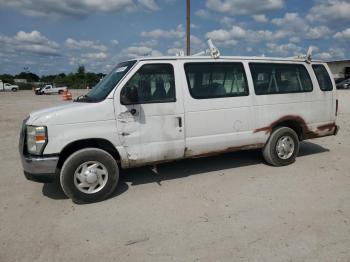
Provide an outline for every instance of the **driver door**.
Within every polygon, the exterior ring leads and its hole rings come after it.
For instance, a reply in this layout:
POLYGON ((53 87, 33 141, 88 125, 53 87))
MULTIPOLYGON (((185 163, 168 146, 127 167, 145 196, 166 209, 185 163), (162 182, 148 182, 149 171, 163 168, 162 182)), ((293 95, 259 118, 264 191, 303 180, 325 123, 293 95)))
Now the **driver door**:
POLYGON ((132 75, 124 81, 115 102, 118 109, 116 114, 119 139, 127 154, 129 165, 131 167, 182 158, 184 154, 185 145, 183 125, 184 121, 184 112, 181 88, 177 88, 180 82, 178 78, 176 62, 152 61, 144 61, 139 63, 130 75, 132 75), (131 89, 136 90, 136 98, 132 101, 127 101, 122 98, 127 96, 131 89))

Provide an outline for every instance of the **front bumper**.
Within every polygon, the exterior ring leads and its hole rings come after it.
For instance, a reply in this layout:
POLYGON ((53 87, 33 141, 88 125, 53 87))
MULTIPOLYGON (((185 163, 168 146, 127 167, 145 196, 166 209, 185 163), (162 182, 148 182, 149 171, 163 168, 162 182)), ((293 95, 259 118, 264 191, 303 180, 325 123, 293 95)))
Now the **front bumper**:
POLYGON ((25 149, 26 145, 25 144, 25 126, 28 119, 27 117, 23 122, 20 134, 19 145, 19 151, 23 168, 24 173, 27 179, 34 181, 41 182, 49 182, 55 180, 57 173, 57 166, 59 159, 58 155, 52 156, 35 156, 26 154, 25 149))
POLYGON ((30 180, 38 182, 50 182, 54 181, 57 176, 57 165, 59 160, 58 156, 43 157, 25 156, 21 156, 24 173, 27 179, 30 180))

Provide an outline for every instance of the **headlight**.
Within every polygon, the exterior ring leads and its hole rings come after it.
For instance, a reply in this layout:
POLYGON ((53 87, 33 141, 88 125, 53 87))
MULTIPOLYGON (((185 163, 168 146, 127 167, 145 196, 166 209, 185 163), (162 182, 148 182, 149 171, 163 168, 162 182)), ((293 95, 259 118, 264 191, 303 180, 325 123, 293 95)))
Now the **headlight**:
POLYGON ((28 153, 38 155, 40 155, 43 151, 47 143, 47 130, 45 126, 27 126, 26 131, 26 139, 27 149, 28 153))

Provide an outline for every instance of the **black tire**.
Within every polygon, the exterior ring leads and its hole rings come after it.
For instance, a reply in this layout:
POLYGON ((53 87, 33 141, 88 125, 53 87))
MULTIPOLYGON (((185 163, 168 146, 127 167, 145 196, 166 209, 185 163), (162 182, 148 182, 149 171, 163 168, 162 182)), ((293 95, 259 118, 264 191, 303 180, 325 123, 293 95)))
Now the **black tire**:
POLYGON ((12 90, 11 88, 12 92, 17 92, 19 90, 16 88, 12 88, 12 90))
POLYGON ((60 90, 58 92, 59 95, 63 94, 63 92, 64 91, 60 90))
POLYGON ((67 196, 77 203, 88 203, 100 201, 106 199, 115 189, 117 185, 119 178, 119 171, 117 163, 115 159, 107 152, 103 150, 96 148, 87 148, 78 151, 69 156, 64 163, 61 170, 60 178, 60 182, 63 190, 67 196), (101 188, 101 190, 95 193, 85 193, 80 190, 75 185, 74 179, 74 175, 78 168, 84 163, 90 161, 96 161, 104 165, 108 172, 108 176, 106 184, 101 188))
POLYGON ((299 151, 299 140, 298 136, 294 130, 290 128, 286 127, 279 127, 274 130, 273 131, 263 149, 263 154, 265 161, 274 166, 283 166, 291 164, 295 162, 295 159, 299 151), (293 141, 294 145, 294 150, 293 150, 291 155, 289 157, 287 153, 287 157, 289 158, 284 159, 279 156, 277 152, 277 147, 278 141, 283 137, 288 137, 293 141))

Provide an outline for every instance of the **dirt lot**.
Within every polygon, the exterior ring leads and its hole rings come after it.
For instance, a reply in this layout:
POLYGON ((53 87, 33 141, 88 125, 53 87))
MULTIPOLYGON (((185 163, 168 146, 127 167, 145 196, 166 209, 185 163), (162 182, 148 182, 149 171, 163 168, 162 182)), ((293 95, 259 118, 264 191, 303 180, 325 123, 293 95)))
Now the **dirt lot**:
POLYGON ((31 92, 0 93, 0 164, 0 262, 17 261, 269 261, 350 261, 350 91, 339 91, 340 105, 339 123, 341 130, 338 136, 303 142, 297 162, 291 166, 276 168, 264 164, 259 151, 235 153, 202 159, 188 160, 161 165, 157 175, 147 168, 124 171, 117 191, 111 199, 100 203, 85 205, 76 205, 64 196, 58 184, 41 184, 27 181, 22 172, 18 152, 18 133, 22 120, 30 111, 62 103, 61 97, 56 95, 35 97, 31 92))

